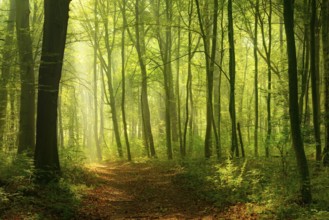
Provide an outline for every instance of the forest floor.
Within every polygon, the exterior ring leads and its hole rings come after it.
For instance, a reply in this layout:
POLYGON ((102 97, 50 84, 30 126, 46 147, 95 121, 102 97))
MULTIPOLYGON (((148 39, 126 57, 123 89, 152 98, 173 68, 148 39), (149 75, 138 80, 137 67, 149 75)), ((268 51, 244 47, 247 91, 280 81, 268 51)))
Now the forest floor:
POLYGON ((258 219, 253 215, 245 216, 246 211, 244 205, 237 205, 228 209, 227 211, 221 211, 212 204, 198 197, 196 193, 186 188, 184 183, 176 180, 176 177, 183 171, 178 167, 174 167, 159 163, 134 163, 114 162, 101 165, 95 165, 89 168, 93 172, 97 174, 96 179, 92 180, 96 186, 86 192, 82 197, 82 202, 79 206, 75 219, 159 219, 258 219))

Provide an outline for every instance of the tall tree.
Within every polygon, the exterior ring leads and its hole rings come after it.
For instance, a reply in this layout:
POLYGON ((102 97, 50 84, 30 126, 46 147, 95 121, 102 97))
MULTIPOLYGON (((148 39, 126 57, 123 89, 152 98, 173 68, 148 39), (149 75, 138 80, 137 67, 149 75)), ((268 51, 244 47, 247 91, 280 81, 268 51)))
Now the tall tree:
POLYGON ((216 141, 217 157, 220 157, 219 152, 217 131, 216 126, 214 122, 213 107, 213 94, 214 72, 214 67, 216 57, 217 41, 217 29, 218 7, 218 0, 214 0, 213 15, 213 24, 211 50, 210 47, 209 37, 210 33, 206 29, 208 28, 206 23, 201 14, 200 5, 198 0, 196 0, 196 4, 201 35, 203 41, 204 49, 206 64, 207 91, 207 100, 206 123, 206 131, 204 143, 205 155, 206 158, 210 158, 212 154, 211 150, 212 142, 212 128, 214 128, 214 132, 216 141))
POLYGON ((292 137, 293 146, 295 151, 300 178, 301 198, 303 203, 311 203, 312 199, 311 190, 310 179, 307 161, 304 149, 304 145, 302 140, 299 120, 298 99, 298 90, 297 67, 296 48, 295 44, 294 27, 294 7, 293 0, 284 0, 284 20, 287 43, 288 64, 289 90, 289 108, 290 122, 292 137))
POLYGON ((233 19, 232 6, 232 0, 228 0, 228 29, 229 51, 229 64, 230 86, 230 98, 229 109, 231 120, 232 125, 231 136, 231 155, 233 158, 235 152, 237 157, 239 154, 237 143, 237 138, 236 119, 235 98, 235 79, 236 75, 235 62, 235 56, 234 35, 233 19))
POLYGON ((324 154, 323 162, 325 166, 329 166, 329 0, 322 0, 322 33, 323 55, 324 71, 325 91, 325 146, 323 154, 324 154))
POLYGON ((8 95, 7 87, 11 72, 11 68, 13 61, 13 41, 14 37, 15 17, 15 0, 11 0, 10 3, 10 7, 8 13, 8 17, 5 37, 4 42, 4 47, 2 51, 1 50, 2 56, 1 72, 0 81, 0 90, 1 88, 0 95, 0 145, 3 140, 4 136, 4 130, 6 122, 8 95))
POLYGON ((30 24, 29 20, 30 12, 29 6, 30 8, 29 0, 16 0, 16 25, 17 39, 19 54, 20 73, 21 83, 20 108, 19 133, 18 154, 28 150, 32 151, 34 147, 35 143, 35 87, 34 66, 32 48, 32 42, 30 32, 30 24))
MULTIPOLYGON (((117 146, 118 154, 121 159, 123 156, 123 152, 121 140, 120 135, 118 118, 116 101, 115 98, 115 91, 113 85, 112 63, 112 54, 114 45, 115 37, 115 31, 112 37, 112 41, 110 43, 110 37, 109 26, 108 15, 110 12, 109 4, 111 4, 107 0, 103 6, 105 13, 102 13, 102 17, 104 26, 104 32, 105 32, 104 36, 105 46, 107 54, 107 65, 106 74, 108 82, 109 96, 110 100, 109 98, 110 103, 112 119, 114 134, 117 146)), ((115 12, 114 25, 114 30, 116 27, 116 14, 115 12)))
POLYGON ((70 0, 59 0, 55 1, 51 0, 44 0, 44 18, 43 37, 41 59, 39 70, 38 103, 37 101, 37 119, 36 144, 34 162, 37 173, 37 180, 42 183, 46 183, 55 179, 60 172, 60 167, 57 142, 57 109, 59 86, 62 70, 68 23, 69 15, 69 8, 70 0))
POLYGON ((94 51, 93 64, 93 75, 94 73, 93 79, 93 83, 94 89, 93 87, 94 97, 94 134, 95 142, 97 153, 97 157, 98 161, 102 161, 102 153, 99 141, 98 128, 98 95, 97 70, 97 64, 98 46, 99 48, 98 41, 98 20, 97 16, 98 12, 98 0, 95 0, 94 5, 94 23, 95 27, 94 34, 94 42, 93 46, 94 51))
POLYGON ((187 141, 187 132, 189 123, 190 121, 190 137, 192 137, 192 125, 193 113, 194 112, 190 113, 192 106, 193 101, 192 92, 192 60, 193 56, 192 49, 192 33, 191 29, 192 23, 193 1, 194 0, 189 0, 188 9, 188 25, 187 23, 188 31, 188 63, 187 74, 186 89, 185 110, 185 120, 184 124, 183 141, 183 149, 187 150, 186 149, 187 141))
POLYGON ((258 28, 259 8, 259 0, 256 0, 255 11, 255 21, 254 26, 255 24, 254 35, 254 50, 255 70, 254 80, 255 98, 255 114, 254 141, 254 155, 257 157, 259 153, 258 152, 258 139, 259 113, 258 91, 258 28))
MULTIPOLYGON (((266 99, 267 109, 267 131, 265 147, 265 153, 266 157, 269 157, 269 149, 271 144, 272 126, 271 108, 272 78, 271 56, 272 48, 272 1, 263 1, 263 3, 264 11, 268 10, 266 8, 267 4, 269 4, 269 8, 267 13, 266 11, 267 16, 268 34, 267 33, 268 37, 266 40, 265 35, 265 33, 264 20, 260 17, 259 22, 260 20, 260 25, 262 34, 262 38, 263 46, 265 51, 267 67, 268 76, 267 81, 267 95, 266 99)), ((259 14, 258 12, 258 16, 261 16, 259 14)))
MULTIPOLYGON (((127 27, 126 21, 124 17, 124 13, 122 13, 123 24, 122 31, 121 53, 121 61, 122 67, 121 71, 122 75, 122 98, 121 103, 122 119, 124 132, 125 144, 126 144, 127 156, 128 161, 131 161, 131 156, 129 139, 128 135, 127 126, 125 107, 126 88, 125 65, 125 41, 126 25, 127 27)), ((126 9, 126 0, 123 0, 122 3, 122 10, 125 11, 126 9)))
POLYGON ((142 117, 143 131, 145 146, 151 157, 156 157, 156 154, 154 144, 151 122, 150 112, 148 98, 147 72, 145 58, 146 53, 145 42, 145 35, 144 24, 142 21, 141 16, 140 3, 143 7, 144 3, 143 0, 135 0, 135 12, 136 20, 135 29, 136 39, 135 44, 138 56, 138 59, 140 66, 142 78, 141 87, 141 103, 142 117))
POLYGON ((320 109, 319 88, 319 75, 318 71, 319 71, 317 64, 318 64, 318 59, 317 59, 319 51, 317 51, 318 47, 316 46, 317 30, 316 31, 317 25, 317 0, 311 0, 311 6, 310 37, 310 47, 311 51, 310 56, 311 77, 312 91, 313 118, 314 133, 316 145, 316 160, 319 161, 321 160, 321 146, 320 123, 320 109))

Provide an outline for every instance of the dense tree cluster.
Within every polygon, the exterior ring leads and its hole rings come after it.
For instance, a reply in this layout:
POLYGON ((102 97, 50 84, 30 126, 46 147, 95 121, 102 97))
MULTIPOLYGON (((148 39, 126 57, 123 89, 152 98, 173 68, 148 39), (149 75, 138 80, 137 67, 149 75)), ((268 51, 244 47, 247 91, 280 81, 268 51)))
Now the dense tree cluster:
POLYGON ((311 202, 310 181, 306 156, 329 165, 329 121, 328 117, 329 107, 329 0, 307 0, 300 1, 258 0, 229 1, 221 0, 164 0, 78 0, 71 2, 67 0, 8 0, 0 2, 1 35, 0 114, 0 144, 2 152, 34 155, 38 179, 47 182, 60 172, 59 153, 69 149, 85 153, 90 160, 103 160, 117 158, 131 160, 142 157, 191 158, 200 157, 221 159, 226 157, 279 156, 290 154, 292 143, 300 173, 303 199, 304 203, 311 202))

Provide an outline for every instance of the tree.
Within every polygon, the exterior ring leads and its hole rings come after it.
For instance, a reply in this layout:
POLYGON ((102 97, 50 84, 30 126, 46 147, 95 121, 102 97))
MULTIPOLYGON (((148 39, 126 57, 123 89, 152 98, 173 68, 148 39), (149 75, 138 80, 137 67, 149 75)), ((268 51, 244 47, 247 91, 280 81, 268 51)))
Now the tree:
POLYGON ((4 42, 4 47, 2 51, 1 50, 2 56, 1 74, 0 79, 0 89, 1 87, 0 94, 0 142, 2 142, 4 137, 4 130, 6 122, 8 95, 7 87, 11 72, 11 68, 13 61, 13 49, 12 47, 13 45, 15 21, 15 0, 11 0, 10 3, 10 7, 8 13, 8 18, 6 32, 4 42))
POLYGON ((315 136, 316 148, 316 160, 319 161, 321 160, 321 147, 320 124, 320 109, 319 88, 319 80, 318 59, 317 59, 319 51, 317 51, 318 47, 316 45, 316 38, 317 32, 316 34, 317 22, 317 8, 316 10, 317 1, 315 0, 311 0, 311 10, 310 33, 310 47, 311 51, 310 56, 311 77, 312 91, 313 116, 314 136, 315 136))
POLYGON ((323 0, 322 3, 322 33, 323 55, 324 72, 325 90, 325 123, 324 121, 325 127, 325 146, 323 154, 323 162, 325 166, 329 166, 329 0, 323 0))
POLYGON ((196 4, 198 16, 199 24, 201 32, 201 37, 203 41, 204 49, 206 64, 207 91, 207 99, 206 122, 206 130, 204 143, 205 155, 206 158, 210 158, 212 153, 211 154, 212 138, 212 128, 213 128, 215 136, 216 141, 216 145, 217 157, 220 158, 219 151, 219 146, 216 125, 214 122, 213 107, 213 93, 214 73, 214 69, 216 57, 217 41, 217 29, 218 7, 218 0, 214 0, 213 15, 213 24, 211 50, 210 49, 210 43, 209 39, 210 35, 206 29, 208 28, 205 19, 202 19, 199 1, 196 0, 196 4))
POLYGON ((231 131, 231 155, 233 158, 235 152, 237 157, 239 154, 237 143, 237 138, 236 119, 235 98, 235 79, 236 75, 235 64, 235 56, 234 35, 233 19, 232 10, 232 0, 228 0, 228 28, 229 50, 229 64, 230 86, 230 96, 229 111, 231 119, 232 126, 231 131))
POLYGON ((57 176, 60 172, 60 167, 57 142, 57 108, 59 85, 61 77, 64 54, 69 16, 69 8, 70 0, 59 0, 55 1, 51 0, 44 0, 44 18, 43 37, 41 59, 39 70, 39 83, 38 90, 37 113, 36 145, 35 150, 34 162, 36 170, 37 181, 41 183, 47 183, 57 178, 57 176))
MULTIPOLYGON (((186 152, 187 138, 187 133, 189 123, 190 125, 190 137, 192 137, 192 127, 193 111, 191 114, 190 111, 193 105, 192 86, 192 60, 193 56, 192 49, 192 32, 191 30, 192 20, 193 4, 194 0, 189 0, 188 9, 188 25, 187 23, 188 31, 188 65, 187 72, 186 89, 185 110, 185 120, 184 124, 183 141, 183 148, 186 152)), ((191 146, 193 144, 190 144, 190 148, 191 146)))
MULTIPOLYGON (((265 51, 267 67, 268 76, 267 87, 267 95, 266 99, 267 109, 267 131, 265 147, 265 153, 266 157, 269 157, 269 149, 271 144, 272 126, 271 108, 272 78, 271 56, 272 46, 272 1, 268 1, 269 7, 269 12, 266 12, 266 7, 267 1, 263 1, 265 13, 267 14, 268 24, 268 39, 265 39, 264 20, 260 17, 259 22, 260 20, 260 25, 261 29, 263 46, 265 51), (265 43, 268 42, 267 44, 265 43)), ((258 12, 256 16, 260 16, 259 12, 258 12)), ((255 25, 257 26, 256 22, 255 25)), ((258 11, 258 9, 255 10, 258 11)))
POLYGON ((30 25, 29 18, 30 14, 29 5, 30 7, 29 0, 16 0, 16 27, 20 69, 21 85, 20 108, 19 135, 18 154, 28 150, 32 151, 35 144, 35 93, 34 82, 35 84, 34 75, 34 66, 32 48, 32 42, 30 34, 30 25))
POLYGON ((254 26, 255 24, 255 28, 254 33, 255 31, 254 38, 254 50, 255 70, 254 80, 255 98, 255 116, 254 135, 254 155, 257 157, 259 153, 258 152, 258 131, 259 121, 258 123, 259 117, 259 112, 258 89, 258 28, 259 8, 259 0, 256 0, 255 11, 255 21, 254 26))
POLYGON ((97 16, 98 2, 99 1, 95 0, 94 5, 94 23, 95 27, 94 34, 94 46, 93 50, 94 48, 93 67, 93 72, 94 76, 93 78, 94 106, 94 134, 95 142, 97 153, 97 157, 98 161, 102 161, 102 152, 100 146, 98 134, 98 94, 97 90, 98 86, 97 81, 97 58, 99 45, 98 44, 98 21, 97 16))
MULTIPOLYGON (((122 75, 122 98, 121 103, 122 119, 124 132, 124 136, 126 145, 127 153, 127 157, 128 161, 131 161, 132 158, 131 157, 130 146, 127 128, 127 123, 126 119, 125 106, 126 88, 125 67, 126 63, 125 62, 125 32, 127 24, 124 16, 124 13, 122 13, 123 24, 122 31, 121 53, 122 75)), ((122 11, 125 11, 126 9, 126 0, 123 0, 122 3, 122 11)))
POLYGON ((294 26, 294 9, 293 0, 284 0, 284 21, 287 43, 288 64, 289 90, 289 110, 291 131, 292 137, 292 141, 297 161, 300 178, 301 196, 302 202, 307 204, 311 203, 312 199, 309 173, 307 161, 305 154, 303 141, 302 141, 300 125, 299 119, 298 100, 298 91, 297 68, 296 49, 295 45, 294 26))
POLYGON ((148 99, 147 73, 145 59, 145 40, 144 38, 145 34, 144 25, 141 18, 140 5, 144 3, 143 0, 140 4, 140 0, 136 0, 135 5, 135 14, 136 18, 135 31, 136 36, 135 43, 136 48, 142 77, 141 88, 141 100, 142 120, 143 128, 144 142, 145 146, 151 157, 156 157, 156 153, 155 150, 152 130, 151 125, 151 120, 148 99))
POLYGON ((167 155, 168 159, 173 159, 172 144, 172 139, 177 139, 177 120, 176 111, 172 111, 172 109, 177 109, 174 105, 174 101, 173 88, 173 78, 171 61, 172 51, 172 32, 171 28, 172 18, 172 5, 171 1, 167 0, 165 2, 165 31, 161 31, 161 26, 160 19, 161 21, 160 13, 160 1, 154 2, 152 1, 157 24, 156 27, 156 36, 158 43, 161 57, 163 65, 163 71, 165 100, 165 123, 166 141, 167 155))
MULTIPOLYGON (((107 56, 106 74, 108 82, 109 95, 109 99, 111 110, 112 120, 114 133, 119 157, 122 158, 123 156, 123 152, 119 129, 119 124, 118 120, 117 107, 115 97, 115 91, 113 85, 112 63, 112 55, 115 39, 115 31, 112 38, 112 42, 110 38, 109 25, 108 16, 110 8, 109 7, 109 1, 106 1, 106 3, 102 5, 103 9, 106 10, 102 14, 105 35, 104 33, 104 39, 107 56)), ((116 17, 114 20, 114 30, 116 27, 116 17)))

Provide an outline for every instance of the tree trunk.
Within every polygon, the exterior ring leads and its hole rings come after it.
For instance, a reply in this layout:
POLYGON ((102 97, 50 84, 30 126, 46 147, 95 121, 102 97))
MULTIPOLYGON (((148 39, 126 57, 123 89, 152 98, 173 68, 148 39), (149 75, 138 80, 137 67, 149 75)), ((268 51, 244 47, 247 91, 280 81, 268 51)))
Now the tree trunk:
POLYGON ((237 145, 236 119, 235 98, 235 77, 236 73, 235 66, 235 57, 234 36, 233 18, 232 11, 232 0, 228 0, 228 28, 229 50, 229 60, 230 90, 230 94, 229 111, 231 119, 232 126, 231 130, 231 157, 233 157, 235 152, 237 157, 239 157, 239 151, 237 145))
POLYGON ((26 151, 32 151, 34 147, 35 143, 35 90, 34 85, 35 81, 34 76, 34 67, 32 47, 32 42, 30 34, 29 15, 30 15, 29 4, 29 0, 16 0, 16 25, 17 39, 19 54, 20 73, 21 81, 20 111, 19 136, 18 153, 22 153, 26 151))
POLYGON ((145 146, 150 152, 150 157, 156 157, 156 154, 154 144, 153 136, 151 126, 151 122, 149 106, 148 100, 147 71, 145 61, 145 54, 144 27, 141 21, 140 16, 139 4, 140 0, 136 0, 135 5, 135 9, 136 23, 135 27, 136 41, 136 48, 142 76, 141 89, 141 102, 142 118, 144 134, 144 138, 145 146))
POLYGON ((59 85, 61 76, 65 46, 69 13, 69 0, 59 0, 55 1, 51 0, 45 0, 44 5, 44 19, 43 38, 41 60, 39 71, 38 103, 37 106, 37 121, 36 144, 34 161, 36 170, 37 181, 41 183, 47 183, 57 178, 57 176, 60 172, 60 167, 58 154, 57 137, 57 109, 59 85))
POLYGON ((284 0, 284 20, 285 28, 287 43, 288 65, 289 83, 289 109, 292 138, 293 145, 295 152, 300 177, 300 181, 301 193, 302 202, 307 204, 311 203, 312 199, 311 190, 310 179, 307 161, 305 154, 303 141, 302 140, 299 120, 298 99, 298 92, 297 69, 297 65, 296 52, 294 30, 294 17, 293 0, 284 0))
MULTIPOLYGON (((176 90, 177 103, 177 107, 178 121, 177 120, 178 126, 179 142, 180 150, 180 154, 182 158, 186 157, 186 147, 184 147, 183 142, 182 132, 181 105, 180 85, 180 58, 181 38, 181 30, 179 27, 178 31, 177 42, 176 61, 176 86, 175 90, 176 90)), ((178 26, 180 26, 181 22, 180 18, 178 18, 178 26)), ((181 8, 180 2, 179 1, 179 11, 181 8)))
POLYGON ((217 157, 220 158, 219 151, 218 138, 216 126, 214 122, 213 105, 213 94, 214 72, 214 66, 216 57, 217 41, 217 29, 218 7, 218 0, 214 0, 213 17, 212 43, 210 52, 210 43, 208 40, 210 33, 204 29, 208 28, 206 24, 204 24, 204 20, 202 18, 199 4, 199 0, 196 0, 196 3, 199 23, 201 31, 201 36, 203 40, 205 57, 206 63, 207 87, 207 99, 206 122, 206 131, 204 143, 205 155, 206 158, 210 158, 212 154, 211 150, 212 144, 212 127, 215 135, 216 143, 216 147, 217 157))
MULTIPOLYGON (((185 110, 185 121, 184 126, 183 143, 183 147, 186 151, 187 139, 187 132, 189 123, 192 119, 192 113, 190 113, 190 111, 192 103, 190 102, 192 99, 192 62, 192 56, 193 58, 192 51, 192 33, 191 28, 192 22, 193 4, 193 0, 189 0, 188 13, 188 65, 187 74, 186 89, 185 110)), ((191 144, 190 146, 189 150, 191 148, 191 144)), ((190 132, 191 134, 191 130, 190 128, 190 132)))
POLYGON ((305 96, 308 89, 309 68, 310 52, 309 28, 309 22, 307 14, 308 16, 309 7, 308 0, 304 0, 303 5, 304 3, 304 16, 305 14, 304 23, 304 34, 303 45, 302 72, 301 92, 299 100, 299 106, 300 118, 301 118, 300 122, 302 125, 303 118, 304 112, 303 114, 304 100, 305 96))
POLYGON ((264 22, 261 17, 260 19, 260 23, 262 35, 263 46, 265 50, 267 67, 268 76, 267 87, 267 95, 266 99, 267 115, 267 131, 265 147, 265 153, 266 157, 269 157, 269 151, 271 143, 272 124, 271 113, 271 104, 272 74, 271 60, 272 42, 272 28, 271 24, 272 22, 272 1, 269 1, 269 11, 270 12, 266 13, 268 17, 268 38, 266 41, 265 37, 264 22), (268 42, 268 44, 265 43, 268 42))
POLYGON ((329 166, 329 0, 322 0, 322 33, 323 55, 324 71, 325 91, 325 146, 323 154, 323 163, 325 166, 329 166))
POLYGON ((244 159, 245 156, 245 153, 244 148, 242 136, 240 125, 239 121, 237 124, 237 126, 239 138, 241 149, 241 155, 244 159))
POLYGON ((259 116, 259 111, 258 92, 258 46, 258 27, 259 7, 259 0, 256 0, 256 4, 255 23, 255 27, 254 46, 254 50, 255 70, 254 82, 255 96, 255 119, 254 138, 254 156, 257 157, 258 157, 259 154, 258 149, 258 136, 259 116))
POLYGON ((2 61, 0 81, 0 147, 3 146, 5 127, 6 123, 7 111, 8 96, 7 85, 10 78, 11 71, 11 67, 14 61, 13 58, 13 38, 15 23, 15 0, 10 0, 10 6, 8 14, 8 18, 4 43, 4 47, 2 51, 2 61))
POLYGON ((311 75, 312 93, 313 115, 313 120, 315 140, 316 150, 316 160, 319 161, 321 160, 321 148, 320 125, 320 115, 319 82, 319 76, 317 64, 317 54, 319 53, 318 48, 316 45, 316 35, 317 17, 316 6, 317 2, 316 0, 312 0, 311 3, 311 9, 312 9, 310 25, 311 30, 310 31, 310 46, 311 52, 310 56, 311 60, 310 64, 311 68, 311 75))
MULTIPOLYGON (((115 38, 115 36, 113 36, 112 47, 110 44, 109 39, 110 41, 110 36, 108 24, 108 14, 104 14, 106 15, 103 15, 103 20, 105 32, 104 37, 105 45, 107 52, 107 66, 106 75, 108 80, 109 98, 111 110, 112 119, 114 134, 117 146, 118 154, 121 159, 123 156, 123 152, 119 129, 118 117, 115 99, 114 93, 115 94, 113 86, 112 65, 112 51, 115 38)), ((108 2, 107 3, 107 10, 106 10, 109 14, 108 2)))
POLYGON ((94 105, 94 135, 95 145, 97 153, 97 157, 98 161, 102 161, 102 153, 99 141, 98 128, 98 93, 97 88, 98 90, 97 77, 97 51, 99 46, 98 43, 98 21, 97 17, 98 9, 98 0, 95 0, 94 5, 94 22, 95 26, 94 35, 94 46, 93 50, 94 48, 93 67, 93 81, 94 105))
MULTIPOLYGON (((128 161, 131 161, 131 156, 129 139, 128 135, 126 118, 125 107, 126 87, 125 68, 125 32, 127 24, 126 25, 126 21, 123 16, 123 22, 122 33, 121 52, 122 75, 122 103, 121 101, 122 119, 123 123, 124 135, 127 153, 127 157, 128 161)), ((122 3, 123 7, 123 11, 127 10, 126 9, 126 0, 123 0, 122 3)))

